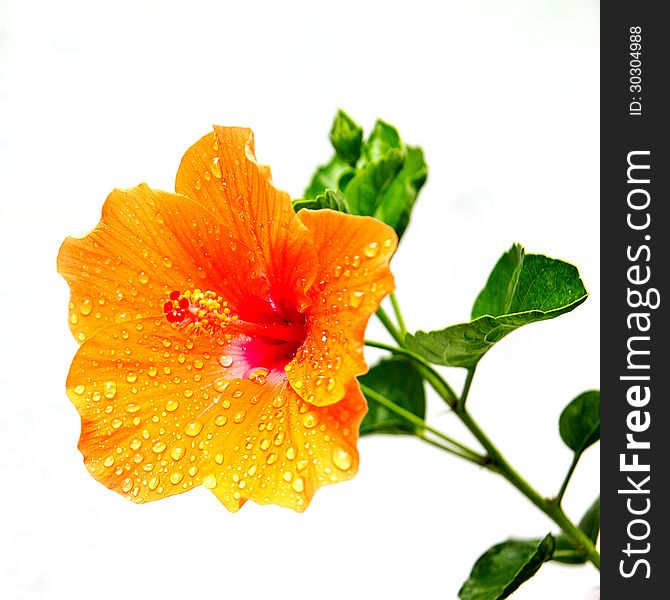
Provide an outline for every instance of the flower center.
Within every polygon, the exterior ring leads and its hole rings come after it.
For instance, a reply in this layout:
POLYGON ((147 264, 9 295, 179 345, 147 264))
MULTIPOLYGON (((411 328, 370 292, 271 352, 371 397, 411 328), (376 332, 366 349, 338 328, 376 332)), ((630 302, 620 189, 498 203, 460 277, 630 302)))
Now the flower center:
POLYGON ((192 335, 223 335, 229 342, 237 334, 241 334, 251 339, 245 346, 245 353, 247 361, 252 364, 261 364, 270 368, 282 368, 295 354, 306 338, 307 332, 305 315, 294 311, 289 318, 284 318, 274 303, 251 298, 243 307, 243 319, 237 314, 233 314, 228 304, 221 296, 210 290, 206 291, 195 289, 182 292, 176 290, 171 293, 163 308, 166 319, 171 323, 185 327, 186 332, 192 335))

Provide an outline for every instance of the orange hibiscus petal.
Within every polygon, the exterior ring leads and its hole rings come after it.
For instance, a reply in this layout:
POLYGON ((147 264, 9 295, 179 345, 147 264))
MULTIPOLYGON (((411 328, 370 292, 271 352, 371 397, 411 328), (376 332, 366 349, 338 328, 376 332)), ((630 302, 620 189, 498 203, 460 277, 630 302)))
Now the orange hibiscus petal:
POLYGON ((82 417, 82 433, 79 446, 89 470, 99 482, 136 502, 144 502, 186 491, 199 484, 211 489, 230 510, 237 510, 246 499, 304 510, 315 490, 321 485, 351 478, 357 469, 356 439, 366 406, 357 384, 351 381, 346 397, 337 406, 318 408, 305 403, 287 385, 283 372, 244 379, 229 371, 226 344, 220 337, 207 335, 191 337, 178 325, 170 325, 166 320, 145 318, 132 323, 113 324, 99 331, 79 348, 67 380, 68 394, 82 417))
POLYGON ((318 407, 302 401, 287 383, 269 390, 271 394, 264 398, 257 411, 252 416, 244 442, 244 452, 238 452, 216 472, 216 486, 211 490, 231 512, 240 507, 239 501, 248 499, 260 504, 277 504, 301 512, 306 509, 316 490, 321 486, 351 479, 358 470, 358 452, 356 448, 359 426, 367 410, 366 402, 357 383, 354 379, 349 384, 344 398, 334 406, 318 407))
POLYGON ((339 401, 344 395, 347 382, 368 369, 363 357, 364 332, 370 315, 376 311, 382 299, 394 289, 393 277, 389 269, 389 261, 397 246, 397 237, 393 229, 373 218, 353 216, 328 210, 311 211, 302 210, 297 214, 314 236, 319 264, 316 282, 311 290, 312 304, 307 312, 308 333, 304 343, 287 367, 288 378, 295 391, 305 400, 314 405, 325 406, 339 401))
POLYGON ((209 210, 250 249, 259 268, 268 281, 273 302, 283 308, 303 310, 307 303, 306 291, 315 278, 316 256, 310 234, 295 214, 289 196, 272 185, 268 168, 257 165, 254 154, 253 134, 249 129, 215 126, 215 131, 202 138, 185 153, 177 174, 175 187, 178 193, 191 197, 209 210))
POLYGON ((152 190, 145 185, 126 190, 114 190, 104 204, 101 221, 89 235, 81 239, 67 238, 61 247, 58 257, 58 269, 71 286, 70 325, 75 337, 80 343, 107 324, 163 314, 163 304, 173 290, 185 291, 197 288, 215 291, 230 303, 240 305, 248 295, 262 296, 267 294, 267 286, 243 242, 239 240, 208 211, 187 197, 152 190))

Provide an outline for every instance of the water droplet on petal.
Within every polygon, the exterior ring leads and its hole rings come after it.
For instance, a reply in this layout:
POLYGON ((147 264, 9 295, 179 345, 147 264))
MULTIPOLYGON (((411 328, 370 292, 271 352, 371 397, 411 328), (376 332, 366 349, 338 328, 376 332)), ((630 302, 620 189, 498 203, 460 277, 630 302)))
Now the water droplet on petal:
POLYGON ((133 482, 131 478, 127 477, 122 482, 121 488, 123 492, 127 493, 131 490, 133 486, 133 482))
POLYGON ((269 466, 270 465, 274 463, 277 462, 278 458, 277 454, 275 453, 271 453, 267 456, 266 461, 266 462, 269 466))
POLYGON ((116 394, 117 388, 115 381, 107 381, 104 385, 104 389, 103 393, 106 398, 110 399, 114 398, 116 394))
POLYGON ((302 420, 303 424, 306 428, 313 428, 319 423, 319 419, 318 414, 313 411, 305 413, 302 420))
POLYGON ((149 276, 143 271, 141 271, 138 276, 138 280, 141 284, 145 284, 148 283, 149 279, 149 276))
POLYGON ((133 438, 130 443, 129 445, 132 450, 138 450, 142 445, 142 441, 136 438, 133 438))
POLYGON ((203 423, 197 420, 189 423, 185 426, 184 430, 185 434, 191 437, 197 436, 201 431, 203 427, 203 423))
POLYGON ((286 451, 286 456, 287 460, 294 460, 296 456, 296 450, 294 446, 289 446, 286 451))
POLYGON ((224 459, 224 455, 221 453, 217 453, 214 458, 215 462, 220 465, 223 463, 224 459))
POLYGON ((372 242, 365 247, 364 252, 365 256, 369 257, 367 258, 372 258, 376 256, 379 252, 380 248, 378 243, 376 242, 372 242))
POLYGON ((214 423, 215 425, 220 427, 225 425, 227 423, 228 419, 225 415, 219 415, 215 418, 214 423))
POLYGON ((203 486, 209 489, 212 489, 216 487, 217 483, 216 476, 213 474, 208 474, 203 478, 202 483, 203 486))
POLYGON ((231 356, 227 355, 223 355, 220 359, 220 364, 224 367, 229 367, 231 366, 233 362, 233 358, 231 356))
POLYGON ((175 485, 179 484, 182 480, 184 475, 181 471, 176 471, 172 473, 171 473, 169 477, 170 482, 174 485, 175 485))
POLYGON ((110 456, 106 458, 103 464, 104 464, 104 466, 108 468, 114 465, 115 460, 113 456, 110 456))
POLYGON ((261 367, 253 370, 249 375, 249 379, 254 382, 260 385, 264 384, 269 373, 269 369, 261 367))
POLYGON ((152 450, 156 453, 160 453, 164 451, 166 449, 166 445, 163 441, 158 441, 152 446, 152 450))
POLYGON ((148 485, 149 489, 153 491, 154 490, 158 487, 159 483, 159 478, 157 477, 153 477, 149 480, 148 485))
POLYGON ((233 419, 236 424, 239 424, 243 422, 246 416, 246 412, 244 411, 240 411, 235 414, 233 419))
POLYGON ((170 455, 173 460, 178 461, 183 457, 185 453, 185 449, 180 446, 176 446, 171 450, 170 455))
POLYGON ((165 410, 169 412, 172 412, 178 409, 179 403, 178 401, 173 399, 168 399, 170 400, 167 400, 164 406, 165 410))
POLYGON ((129 372, 126 376, 126 381, 129 383, 133 383, 138 380, 136 379, 138 378, 137 374, 133 372, 129 372))
POLYGON ((89 299, 85 299, 82 303, 79 308, 80 313, 84 316, 87 316, 91 314, 93 308, 90 300, 89 299))
POLYGON ((300 476, 293 481, 292 486, 293 490, 298 493, 302 493, 304 490, 304 481, 300 476))
POLYGON ((77 394, 80 395, 82 395, 83 394, 85 390, 85 386, 80 384, 75 387, 73 391, 77 394))
POLYGON ((332 455, 332 459, 335 466, 339 469, 345 471, 351 468, 352 464, 352 457, 350 453, 346 450, 337 446, 333 451, 332 455))
POLYGON ((116 429, 120 428, 123 423, 124 422, 120 419, 117 418, 112 420, 111 425, 114 429, 116 429))
POLYGON ((221 168, 219 162, 219 157, 215 157, 212 161, 212 173, 215 177, 219 179, 222 177, 222 173, 221 168))
POLYGON ((352 308, 356 309, 361 305, 365 294, 361 291, 351 291, 350 294, 349 302, 352 308))

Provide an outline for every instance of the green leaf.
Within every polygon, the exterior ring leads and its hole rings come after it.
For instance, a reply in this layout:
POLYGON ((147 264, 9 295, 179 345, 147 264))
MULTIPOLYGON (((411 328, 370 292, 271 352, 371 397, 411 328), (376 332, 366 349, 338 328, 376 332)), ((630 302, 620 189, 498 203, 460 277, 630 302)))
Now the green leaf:
POLYGON ((400 239, 408 226, 411 211, 421 189, 427 178, 428 169, 421 148, 407 146, 405 162, 402 168, 393 180, 379 201, 373 216, 393 227, 400 239))
POLYGON ((549 560, 554 549, 554 539, 550 533, 542 540, 509 540, 494 546, 479 558, 475 564, 468 580, 464 583, 459 592, 459 600, 500 600, 508 597, 526 581, 536 573, 545 561, 549 560))
POLYGON ((513 331, 527 324, 554 318, 571 311, 586 300, 587 294, 576 267, 568 263, 541 255, 532 254, 526 255, 520 246, 514 245, 498 262, 473 307, 473 320, 432 332, 419 331, 406 337, 407 347, 435 364, 472 368, 494 344, 513 331))
POLYGON ((330 133, 330 139, 338 157, 343 161, 354 167, 361 154, 363 133, 362 128, 345 113, 341 110, 338 111, 330 133))
POLYGON ((374 214, 384 194, 391 184, 394 178, 401 170, 405 161, 405 154, 400 149, 391 149, 383 156, 367 164, 356 172, 347 184, 344 190, 344 194, 354 214, 370 216, 374 214))
POLYGON ((326 208, 341 212, 350 213, 350 209, 346 199, 340 192, 329 189, 322 194, 317 195, 315 199, 298 199, 293 201, 293 207, 296 212, 302 209, 318 210, 326 208))
POLYGON ((319 195, 325 193, 327 189, 331 189, 335 190, 339 189, 339 181, 342 176, 348 172, 353 170, 350 165, 343 161, 338 156, 334 156, 329 163, 318 168, 314 174, 310 183, 304 193, 305 199, 314 199, 319 195))
MULTIPOLYGON (((381 361, 371 368, 368 373, 358 378, 360 382, 384 396, 423 419, 425 415, 426 404, 423 380, 413 362, 401 357, 392 357, 381 361)), ((399 434, 414 434, 416 430, 414 426, 368 396, 368 411, 361 424, 360 429, 360 435, 376 433, 399 434)))
POLYGON ((581 394, 571 401, 562 412, 559 421, 559 429, 562 440, 577 454, 581 454, 587 448, 600 439, 600 392, 592 389, 581 394))
POLYGON ((372 162, 386 155, 392 149, 403 150, 403 144, 397 129, 391 125, 381 120, 377 120, 373 130, 363 146, 363 162, 372 162))
MULTIPOLYGON (((555 550, 551 560, 567 564, 582 564, 587 562, 588 558, 585 552, 576 548, 571 540, 561 533, 556 538, 555 550)), ((600 529, 600 497, 598 497, 585 513, 578 525, 580 529, 586 533, 593 543, 596 544, 600 529)))
POLYGON ((490 275, 484 288, 477 297, 472 310, 472 319, 485 315, 501 315, 510 313, 510 311, 524 261, 525 252, 522 246, 515 243, 510 250, 502 255, 490 275))

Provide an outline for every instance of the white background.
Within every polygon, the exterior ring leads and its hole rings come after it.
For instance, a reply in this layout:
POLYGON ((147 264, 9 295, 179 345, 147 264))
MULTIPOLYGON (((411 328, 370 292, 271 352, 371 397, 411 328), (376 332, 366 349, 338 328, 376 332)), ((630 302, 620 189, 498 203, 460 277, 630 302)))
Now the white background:
MULTIPOLYGON (((482 361, 470 395, 472 412, 521 472, 545 495, 556 493, 571 457, 558 436, 557 420, 564 405, 582 390, 599 387, 598 3, 594 0, 403 2, 210 2, 1 0, 0 11, 0 599, 235 598, 262 599, 455 598, 475 559, 489 546, 510 536, 539 537, 556 528, 503 480, 412 439, 373 437, 362 440, 360 474, 351 482, 320 490, 305 514, 249 504, 232 516, 204 489, 144 506, 133 505, 98 484, 87 474, 76 449, 80 419, 64 393, 65 376, 76 347, 67 328, 68 288, 55 269, 58 248, 65 235, 82 235, 97 223, 102 203, 111 189, 145 183, 170 190, 182 152, 215 123, 253 127, 259 160, 272 166, 275 183, 298 197, 315 166, 329 158, 328 129, 337 107, 343 107, 369 130, 378 115, 397 125, 406 141, 424 147, 431 173, 394 263, 399 295, 411 329, 435 328, 466 320, 474 299, 499 255, 517 240, 529 250, 577 263, 592 297, 570 315, 524 328, 502 341, 482 361)), ((550 564, 514 595, 515 600, 586 598, 599 583, 594 567, 571 568, 550 564)), ((599 492, 598 447, 585 454, 565 501, 568 513, 577 519, 599 492)), ((469 439, 436 398, 429 399, 433 424, 469 439)), ((459 390, 464 372, 449 368, 445 374, 459 390)), ((377 323, 371 324, 369 338, 384 335, 377 323)))

